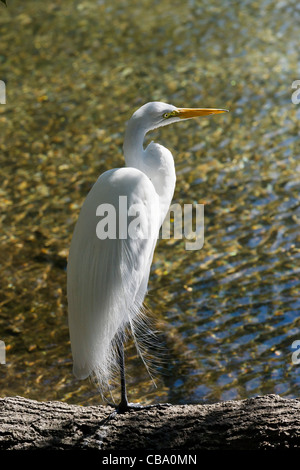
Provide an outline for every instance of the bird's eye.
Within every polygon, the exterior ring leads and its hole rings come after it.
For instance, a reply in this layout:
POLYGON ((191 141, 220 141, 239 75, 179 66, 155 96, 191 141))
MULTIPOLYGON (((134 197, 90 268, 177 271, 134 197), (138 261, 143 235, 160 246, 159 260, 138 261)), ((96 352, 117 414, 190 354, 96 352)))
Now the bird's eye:
POLYGON ((173 117, 176 117, 178 113, 178 112, 175 108, 175 110, 168 112, 166 112, 163 114, 163 118, 166 119, 173 117))

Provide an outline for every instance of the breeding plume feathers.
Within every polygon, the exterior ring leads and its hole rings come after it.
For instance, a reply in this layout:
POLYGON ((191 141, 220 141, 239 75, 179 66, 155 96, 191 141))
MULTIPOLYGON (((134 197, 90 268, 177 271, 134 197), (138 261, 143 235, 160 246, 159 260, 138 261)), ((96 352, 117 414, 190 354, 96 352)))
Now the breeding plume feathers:
POLYGON ((150 268, 159 230, 159 225, 149 227, 149 211, 159 212, 158 197, 148 178, 139 170, 123 168, 109 171, 100 176, 88 195, 82 207, 74 232, 70 249, 68 265, 68 280, 67 285, 69 313, 69 326, 73 359, 73 372, 77 378, 83 379, 95 373, 102 393, 118 368, 118 350, 125 328, 128 324, 134 336, 136 327, 143 319, 143 301, 146 294, 150 268), (139 223, 136 229, 136 238, 132 234, 123 239, 115 238, 98 239, 96 229, 100 218, 95 215, 100 204, 109 204, 116 209, 116 235, 118 235, 120 226, 119 221, 119 196, 126 196, 128 207, 140 207, 139 223))

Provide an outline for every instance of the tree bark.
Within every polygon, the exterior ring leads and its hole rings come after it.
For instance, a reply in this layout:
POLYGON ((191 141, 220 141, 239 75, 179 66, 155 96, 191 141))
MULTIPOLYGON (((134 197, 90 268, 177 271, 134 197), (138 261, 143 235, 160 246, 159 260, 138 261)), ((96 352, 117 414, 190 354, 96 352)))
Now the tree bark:
POLYGON ((212 404, 196 405, 159 405, 151 408, 119 414, 114 412, 114 408, 106 406, 83 406, 71 405, 61 402, 40 402, 19 397, 0 398, 0 450, 32 449, 95 449, 109 451, 152 450, 156 451, 171 450, 183 451, 214 450, 240 450, 300 448, 300 399, 286 399, 276 395, 268 395, 237 401, 229 401, 212 404))

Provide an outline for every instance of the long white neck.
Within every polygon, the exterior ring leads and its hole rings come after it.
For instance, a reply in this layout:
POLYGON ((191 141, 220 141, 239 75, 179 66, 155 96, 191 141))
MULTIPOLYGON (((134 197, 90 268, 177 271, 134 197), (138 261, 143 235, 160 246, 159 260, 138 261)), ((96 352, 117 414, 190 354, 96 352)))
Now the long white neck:
POLYGON ((141 126, 141 122, 139 120, 135 120, 131 118, 128 123, 125 135, 123 147, 126 166, 141 169, 142 162, 144 157, 144 151, 143 144, 145 136, 147 129, 145 129, 141 126))
POLYGON ((161 145, 151 142, 146 149, 142 148, 145 136, 148 130, 144 128, 139 120, 130 119, 126 130, 123 148, 126 166, 136 168, 146 174, 151 181, 159 197, 161 214, 160 213, 161 223, 162 223, 169 209, 175 188, 176 176, 173 157, 170 151, 161 145))

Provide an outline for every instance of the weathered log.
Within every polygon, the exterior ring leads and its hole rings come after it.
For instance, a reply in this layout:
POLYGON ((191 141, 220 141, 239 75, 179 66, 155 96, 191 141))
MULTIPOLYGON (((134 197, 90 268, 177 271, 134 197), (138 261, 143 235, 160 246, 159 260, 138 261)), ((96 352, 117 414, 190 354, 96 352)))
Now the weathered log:
POLYGON ((29 449, 97 449, 109 451, 150 450, 179 450, 183 451, 214 450, 292 449, 300 448, 300 399, 286 399, 276 395, 266 395, 244 400, 220 402, 213 404, 156 406, 152 408, 116 415, 113 408, 105 406, 80 406, 59 402, 40 402, 19 397, 0 398, 0 450, 29 449))

